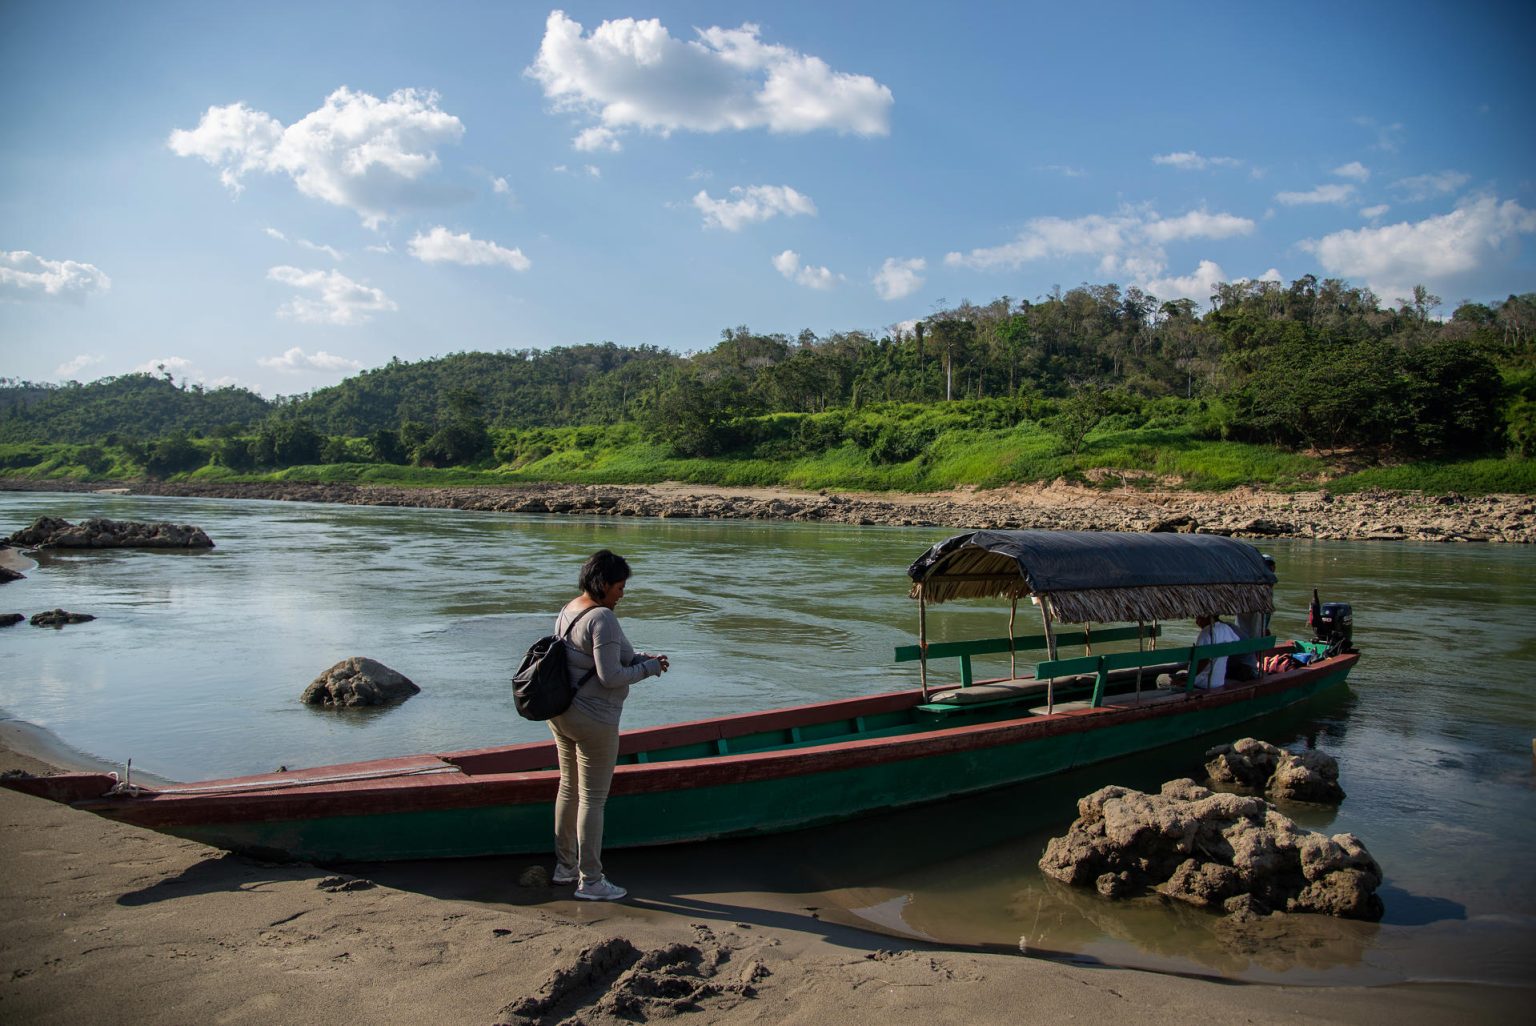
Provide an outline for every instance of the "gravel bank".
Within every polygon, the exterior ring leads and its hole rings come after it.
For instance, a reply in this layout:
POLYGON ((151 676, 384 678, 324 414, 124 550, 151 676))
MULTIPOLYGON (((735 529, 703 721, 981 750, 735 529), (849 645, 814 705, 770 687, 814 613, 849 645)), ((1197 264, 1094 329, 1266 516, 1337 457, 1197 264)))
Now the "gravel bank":
POLYGON ((1536 498, 1521 495, 1441 496, 1380 491, 1340 494, 1318 491, 1282 494, 1243 489, 1222 493, 1111 491, 1056 485, 927 494, 802 492, 778 489, 733 489, 671 484, 649 486, 536 484, 527 486, 416 488, 346 484, 157 482, 41 482, 0 479, 0 490, 59 491, 124 491, 128 494, 314 502, 527 513, 760 520, 817 521, 863 525, 929 526, 955 529, 1006 528, 1202 532, 1256 539, 1285 537, 1349 540, 1536 543, 1536 498))

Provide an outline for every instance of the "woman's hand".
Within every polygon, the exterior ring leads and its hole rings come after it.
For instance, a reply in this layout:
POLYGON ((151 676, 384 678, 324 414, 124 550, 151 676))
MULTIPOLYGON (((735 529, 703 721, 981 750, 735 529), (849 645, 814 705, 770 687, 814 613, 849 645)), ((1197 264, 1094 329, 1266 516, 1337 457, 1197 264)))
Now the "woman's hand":
POLYGON ((666 673, 669 669, 669 658, 665 655, 657 655, 655 657, 659 665, 661 673, 666 673))

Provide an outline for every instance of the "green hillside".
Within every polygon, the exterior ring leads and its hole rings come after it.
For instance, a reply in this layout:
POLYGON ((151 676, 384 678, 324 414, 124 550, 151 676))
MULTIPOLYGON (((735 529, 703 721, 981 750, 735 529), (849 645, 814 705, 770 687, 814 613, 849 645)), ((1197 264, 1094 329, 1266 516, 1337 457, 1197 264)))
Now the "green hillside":
POLYGON ((1440 320, 1440 300, 1421 289, 1394 308, 1342 281, 1306 276, 1291 283, 1241 282, 1219 286, 1203 316, 1186 300, 1161 302, 1135 288, 1088 284, 1032 302, 1000 298, 985 306, 964 303, 878 337, 861 332, 789 336, 727 328, 712 347, 688 355, 609 343, 498 353, 457 353, 418 362, 393 361, 312 393, 271 402, 238 388, 210 389, 141 374, 57 387, 0 379, 0 472, 29 476, 262 475, 294 468, 332 467, 331 476, 404 479, 409 468, 442 475, 447 468, 509 480, 684 480, 918 489, 1058 478, 1152 480, 1205 488, 1245 483, 1294 488, 1349 472, 1394 488, 1426 480, 1463 490, 1525 490, 1536 433, 1536 293, 1491 305, 1464 303, 1440 320))

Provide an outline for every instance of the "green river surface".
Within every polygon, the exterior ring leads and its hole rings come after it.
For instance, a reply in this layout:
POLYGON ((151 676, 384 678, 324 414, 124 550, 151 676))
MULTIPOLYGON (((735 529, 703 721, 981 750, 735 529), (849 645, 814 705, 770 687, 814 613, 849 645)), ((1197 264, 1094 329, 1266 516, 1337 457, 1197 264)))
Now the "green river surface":
MULTIPOLYGON (((634 687, 624 715, 627 729, 916 686, 916 664, 892 664, 893 646, 912 643, 918 623, 904 568, 950 530, 780 523, 519 516, 454 511, 103 495, 0 492, 0 535, 43 515, 172 521, 202 526, 217 543, 212 552, 72 551, 32 553, 39 566, 0 590, 0 612, 67 608, 99 619, 57 631, 21 624, 0 632, 0 716, 46 727, 71 750, 177 781, 543 739, 548 730, 515 715, 506 680, 526 645, 549 629, 587 553, 605 546, 626 555, 635 571, 619 614, 636 647, 670 655, 672 672, 634 687), (353 654, 373 657, 411 677, 423 691, 400 706, 340 714, 300 705, 298 695, 326 667, 353 654)), ((1376 924, 1282 915, 1242 930, 1218 916, 1149 899, 1115 903, 1046 881, 1035 866, 1049 838, 1066 831, 1078 797, 1110 782, 1151 791, 1175 776, 1201 776, 1204 749, 1242 735, 1212 736, 1035 783, 787 835, 607 853, 608 871, 633 892, 635 902, 733 920, 853 927, 924 943, 1263 982, 1364 985, 1436 980, 1528 985, 1536 962, 1536 701, 1536 550, 1522 547, 1274 540, 1262 546, 1278 560, 1275 633, 1300 638, 1311 589, 1353 605, 1361 664, 1336 696, 1249 725, 1240 733, 1336 756, 1347 797, 1340 807, 1282 806, 1304 828, 1357 834, 1384 868, 1385 919, 1376 924)), ((560 899, 512 884, 527 858, 361 867, 373 880, 457 898, 524 905, 560 899)), ((930 609, 930 636, 935 640, 1006 635, 1007 605, 975 602, 930 609)), ((1193 624, 1166 624, 1170 641, 1194 636, 1193 624)), ((1025 605, 1018 632, 1039 629, 1025 605)))

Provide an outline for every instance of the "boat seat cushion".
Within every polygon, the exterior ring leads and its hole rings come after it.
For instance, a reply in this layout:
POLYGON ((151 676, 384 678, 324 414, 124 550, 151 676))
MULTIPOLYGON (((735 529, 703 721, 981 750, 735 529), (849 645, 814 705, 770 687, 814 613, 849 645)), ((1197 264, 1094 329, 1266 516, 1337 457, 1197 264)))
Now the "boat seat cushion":
POLYGON ((934 704, 949 704, 960 705, 991 702, 1032 693, 1038 694, 1041 685, 1032 680, 1027 683, 1013 683, 1005 682, 974 685, 953 690, 935 696, 930 700, 934 704))

